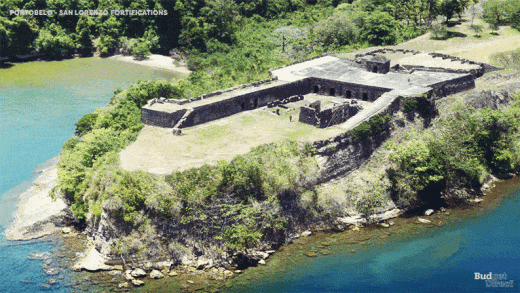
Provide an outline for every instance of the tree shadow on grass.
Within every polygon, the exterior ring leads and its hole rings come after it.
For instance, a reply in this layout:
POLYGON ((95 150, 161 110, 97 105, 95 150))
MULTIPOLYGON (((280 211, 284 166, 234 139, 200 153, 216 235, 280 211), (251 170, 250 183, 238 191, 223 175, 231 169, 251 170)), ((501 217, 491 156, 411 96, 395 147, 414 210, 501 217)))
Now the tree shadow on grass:
POLYGON ((12 67, 13 66, 15 66, 11 63, 8 63, 0 62, 0 69, 8 69, 12 67))
POLYGON ((463 38, 467 36, 466 34, 459 32, 448 31, 444 34, 442 34, 436 37, 432 37, 432 39, 437 40, 447 40, 451 38, 457 38, 455 37, 462 38, 463 38))

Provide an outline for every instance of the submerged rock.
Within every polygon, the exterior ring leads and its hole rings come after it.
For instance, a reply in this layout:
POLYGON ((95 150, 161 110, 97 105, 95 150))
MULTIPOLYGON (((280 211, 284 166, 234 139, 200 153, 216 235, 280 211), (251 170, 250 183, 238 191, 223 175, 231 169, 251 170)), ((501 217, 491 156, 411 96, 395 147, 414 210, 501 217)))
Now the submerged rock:
POLYGON ((426 219, 418 218, 418 223, 422 223, 427 224, 431 223, 431 221, 426 219))
POLYGON ((306 252, 305 255, 309 257, 317 257, 317 253, 312 251, 308 251, 310 252, 306 252))

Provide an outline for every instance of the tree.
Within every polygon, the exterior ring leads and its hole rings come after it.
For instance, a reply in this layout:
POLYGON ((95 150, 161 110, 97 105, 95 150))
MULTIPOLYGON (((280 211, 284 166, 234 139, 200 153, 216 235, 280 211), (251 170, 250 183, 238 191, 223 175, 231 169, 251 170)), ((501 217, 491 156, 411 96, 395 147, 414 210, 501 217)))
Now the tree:
POLYGON ((45 28, 41 29, 38 37, 36 41, 36 45, 39 51, 51 58, 61 58, 63 53, 71 53, 75 46, 73 41, 69 34, 66 33, 64 29, 60 26, 54 23, 53 23, 45 28))
POLYGON ((471 5, 469 9, 469 12, 471 16, 471 27, 473 27, 474 19, 476 17, 478 17, 483 14, 484 10, 478 3, 478 0, 475 0, 471 5))
POLYGON ((360 31, 351 16, 349 12, 337 12, 331 17, 316 24, 314 28, 314 40, 317 44, 326 48, 331 46, 336 47, 353 44, 357 42, 360 31))
POLYGON ((300 28, 287 26, 282 26, 274 30, 269 39, 273 43, 278 46, 282 46, 282 52, 285 52, 286 48, 294 41, 303 40, 307 35, 308 31, 300 28))
POLYGON ((234 39, 235 32, 238 28, 241 20, 237 4, 231 0, 208 0, 205 7, 200 10, 200 14, 204 19, 204 28, 207 34, 210 38, 214 38, 222 42, 231 43, 234 39))
POLYGON ((121 22, 117 20, 115 16, 110 16, 100 25, 98 29, 100 33, 99 47, 101 48, 101 54, 104 55, 114 52, 119 44, 118 40, 121 33, 121 22))
POLYGON ((34 21, 18 16, 10 20, 5 19, 0 19, 0 25, 4 26, 5 36, 5 40, 3 45, 4 49, 2 53, 5 56, 9 56, 22 55, 30 53, 33 49, 33 45, 35 40, 38 35, 38 28, 34 21), (4 44, 6 40, 7 44, 4 44))
POLYGON ((377 11, 370 14, 367 18, 362 30, 362 39, 366 40, 372 45, 388 45, 395 44, 397 40, 398 36, 399 23, 390 15, 386 12, 377 11))
POLYGON ((147 58, 147 57, 151 55, 150 49, 150 45, 149 43, 145 41, 142 41, 138 43, 132 52, 133 57, 138 60, 143 60, 147 58))
POLYGON ((437 16, 436 20, 431 22, 430 27, 430 31, 432 32, 433 36, 432 38, 437 40, 441 39, 445 39, 447 36, 447 27, 444 21, 442 16, 437 16))
POLYGON ((471 27, 474 32, 475 32, 475 36, 477 37, 481 37, 481 35, 480 35, 483 31, 483 26, 481 25, 474 25, 471 27))
POLYGON ((92 40, 95 30, 95 23, 91 17, 86 15, 81 15, 76 26, 76 30, 77 34, 76 36, 77 48, 80 53, 85 56, 91 55, 93 47, 92 40))

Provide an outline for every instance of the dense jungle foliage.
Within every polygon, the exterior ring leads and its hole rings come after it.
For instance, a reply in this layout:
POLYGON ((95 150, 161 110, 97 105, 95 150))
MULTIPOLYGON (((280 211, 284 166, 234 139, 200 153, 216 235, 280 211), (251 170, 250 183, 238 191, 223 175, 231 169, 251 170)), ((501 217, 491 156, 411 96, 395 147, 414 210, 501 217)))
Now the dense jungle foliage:
MULTIPOLYGON (((300 56, 312 52, 319 52, 351 46, 391 44, 414 37, 424 32, 427 26, 438 16, 442 16, 446 22, 468 9, 472 9, 477 1, 463 0, 275 0, 250 1, 234 0, 211 1, 163 0, 141 0, 137 1, 123 0, 5 0, 0 3, 0 53, 1 57, 27 54, 33 51, 44 53, 47 58, 60 58, 64 54, 78 53, 89 56, 97 48, 103 56, 119 52, 144 57, 150 52, 167 54, 173 49, 204 53, 228 53, 235 48, 245 48, 244 42, 252 45, 244 54, 251 62, 258 58, 268 58, 273 49, 279 47, 282 57, 300 56), (147 10, 166 11, 165 15, 116 15, 111 12, 119 10, 147 10), (18 15, 10 11, 33 10, 53 11, 53 15, 18 15), (86 10, 97 11, 107 11, 107 15, 81 15, 77 12, 86 10), (69 16, 66 11, 74 11, 69 16)), ((489 23, 499 25, 510 24, 518 28, 520 24, 520 8, 517 0, 490 0, 483 4, 483 16, 489 23)))

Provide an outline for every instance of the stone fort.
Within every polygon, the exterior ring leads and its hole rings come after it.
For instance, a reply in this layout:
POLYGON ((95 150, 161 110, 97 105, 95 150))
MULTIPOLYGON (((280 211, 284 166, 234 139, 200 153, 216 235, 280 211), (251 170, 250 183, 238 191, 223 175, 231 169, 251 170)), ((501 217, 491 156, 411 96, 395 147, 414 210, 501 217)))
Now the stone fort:
POLYGON ((264 107, 282 109, 291 104, 298 105, 299 109, 298 122, 312 125, 323 128, 343 124, 344 128, 351 128, 380 112, 398 97, 441 97, 474 88, 475 84, 474 80, 489 71, 498 70, 490 65, 438 53, 423 53, 413 50, 391 49, 380 49, 356 56, 354 60, 340 58, 327 55, 306 60, 271 70, 272 78, 219 91, 186 100, 167 99, 163 98, 150 100, 141 110, 141 120, 144 124, 173 129, 173 134, 181 134, 181 129, 198 125, 242 112, 264 107), (414 56, 420 54, 427 55, 431 59, 437 59, 464 65, 453 68, 449 66, 439 67, 410 64, 394 64, 384 55, 388 53, 395 53, 414 56), (310 96, 315 97, 306 102, 310 96))

